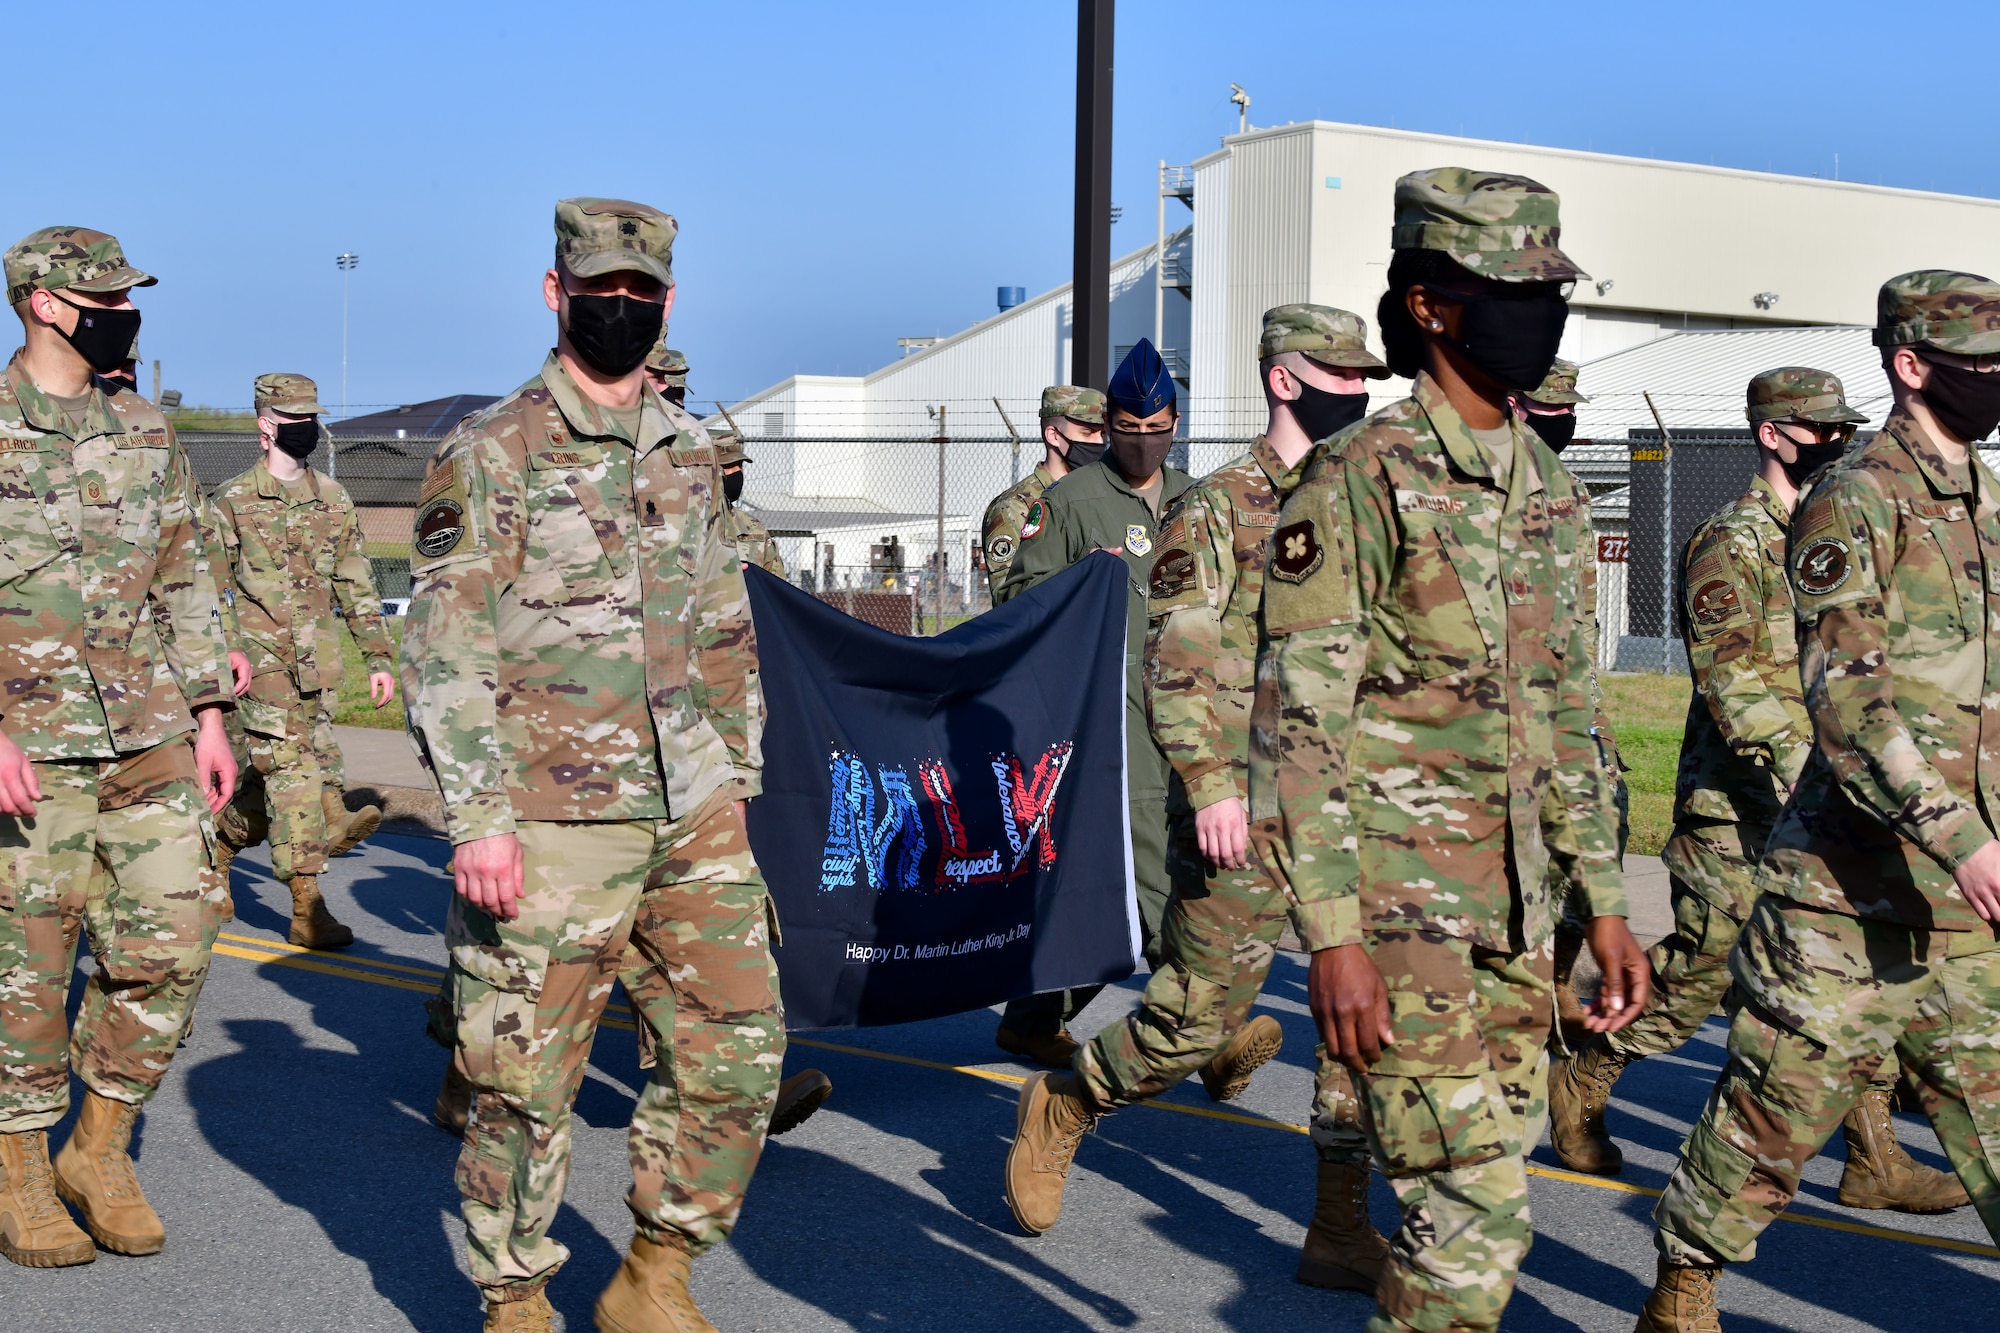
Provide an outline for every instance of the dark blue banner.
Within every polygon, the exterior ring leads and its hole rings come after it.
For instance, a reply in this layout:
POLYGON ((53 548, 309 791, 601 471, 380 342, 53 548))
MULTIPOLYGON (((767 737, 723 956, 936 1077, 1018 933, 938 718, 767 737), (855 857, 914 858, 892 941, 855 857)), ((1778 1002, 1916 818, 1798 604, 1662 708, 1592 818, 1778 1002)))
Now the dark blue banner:
POLYGON ((750 805, 750 839, 776 905, 783 940, 776 951, 789 1028, 812 1029, 905 1022, 986 1007, 1018 996, 1123 979, 1137 966, 1138 926, 1126 832, 1124 678, 1128 577, 1121 560, 1096 554, 1021 596, 936 638, 900 637, 851 618, 756 567, 747 570, 767 715, 763 735, 763 795, 750 805))

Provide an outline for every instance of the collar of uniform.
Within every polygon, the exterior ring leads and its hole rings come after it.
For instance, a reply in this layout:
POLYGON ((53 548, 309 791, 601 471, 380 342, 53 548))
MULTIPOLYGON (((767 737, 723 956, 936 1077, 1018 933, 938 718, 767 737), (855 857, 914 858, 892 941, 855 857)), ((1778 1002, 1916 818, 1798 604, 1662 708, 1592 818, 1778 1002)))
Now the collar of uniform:
POLYGON ((1930 441, 1915 419, 1900 409, 1895 409, 1882 428, 1889 432, 1913 459, 1935 490, 1942 494, 1965 496, 1973 493, 1971 461, 1955 465, 1947 462, 1930 441))
POLYGON ((1040 482, 1044 490, 1053 485, 1057 480, 1049 470, 1046 461, 1036 464, 1032 477, 1040 482))
POLYGON ((18 350, 4 372, 13 389, 25 421, 37 430, 66 437, 78 442, 102 435, 123 434, 122 424, 110 411, 102 393, 93 383, 88 391, 81 430, 73 432, 66 415, 50 396, 37 386, 22 364, 22 353, 18 350))
POLYGON ((628 441, 622 430, 602 408, 583 393, 552 350, 545 361, 540 377, 575 436, 587 438, 610 438, 628 442, 641 457, 662 440, 673 438, 678 432, 667 415, 665 402, 649 384, 642 384, 640 399, 639 440, 628 441))
POLYGON ((319 500, 320 496, 315 468, 307 467, 305 472, 307 499, 297 499, 289 484, 276 478, 268 469, 268 460, 260 455, 254 466, 257 493, 260 498, 281 500, 290 505, 310 503, 319 500))
POLYGON ((1249 453, 1263 471, 1277 494, 1283 497, 1295 489, 1308 459, 1313 455, 1311 450, 1295 464, 1288 467, 1264 434, 1258 434, 1249 453))
MULTIPOLYGON (((1466 473, 1499 486, 1493 475, 1491 461, 1443 390, 1426 371, 1420 371, 1413 382, 1412 396, 1416 399, 1453 462, 1466 473)), ((1521 425, 1518 417, 1510 412, 1505 418, 1513 440, 1513 464, 1505 491, 1511 496, 1525 496, 1544 489, 1544 481, 1528 434, 1521 425), (1513 484, 1523 479, 1526 485, 1513 484)))
POLYGON ((1789 529, 1791 512, 1782 502, 1770 482, 1760 473, 1753 477, 1750 494, 1757 499, 1766 513, 1778 526, 1781 532, 1789 529))

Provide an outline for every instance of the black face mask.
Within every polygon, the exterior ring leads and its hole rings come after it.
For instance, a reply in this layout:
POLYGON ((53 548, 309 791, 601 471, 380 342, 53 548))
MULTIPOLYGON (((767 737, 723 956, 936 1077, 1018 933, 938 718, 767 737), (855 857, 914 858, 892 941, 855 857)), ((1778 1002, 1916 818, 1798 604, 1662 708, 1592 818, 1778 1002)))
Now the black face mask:
POLYGON ((1368 396, 1365 392, 1348 394, 1338 393, 1309 384, 1300 378, 1301 397, 1287 403, 1294 420, 1309 438, 1316 442, 1332 436, 1362 418, 1367 410, 1368 396))
POLYGON ((1788 479, 1795 489, 1802 489, 1809 478, 1822 468, 1840 459, 1845 451, 1845 446, 1837 442, 1822 444, 1796 445, 1796 461, 1788 463, 1781 461, 1781 465, 1788 479))
POLYGON ((136 308, 110 309, 79 305, 51 292, 58 299, 79 313, 75 331, 61 334, 98 375, 102 375, 120 368, 128 358, 140 328, 141 314, 136 308))
POLYGON ((1101 440, 1095 443, 1074 439, 1058 429, 1057 434, 1064 440, 1064 447, 1061 452, 1067 467, 1073 471, 1089 466, 1099 460, 1106 451, 1106 443, 1101 440))
POLYGON ((740 467, 730 471, 724 471, 722 478, 723 493, 727 502, 733 505, 740 500, 744 486, 744 474, 740 467))
POLYGON ((626 296, 570 295, 566 332, 572 349, 592 368, 608 376, 624 376, 641 365, 657 341, 664 322, 665 304, 626 296))
POLYGON ((1925 359, 1930 367, 1930 378, 1921 396, 1943 427, 1963 442, 1969 443, 1983 439, 2000 424, 2000 372, 1978 372, 1925 359))
POLYGON ((677 407, 684 407, 686 391, 684 386, 670 387, 663 391, 663 396, 677 407))
POLYGON ((1455 298, 1462 302, 1459 346, 1471 363, 1507 388, 1526 393, 1539 387, 1555 361, 1569 308, 1557 288, 1539 283, 1533 294, 1490 294, 1455 298))
POLYGON ((1521 419, 1558 455, 1573 441, 1577 420, 1574 411, 1555 414, 1523 413, 1521 419))
POLYGON ((275 424, 274 445, 294 459, 303 460, 311 454, 319 443, 319 424, 314 420, 292 422, 279 422, 275 424))
POLYGON ((1144 432, 1123 431, 1113 428, 1108 432, 1110 439, 1109 450, 1115 467, 1129 481, 1135 482, 1152 476, 1160 470, 1173 443, 1175 432, 1171 430, 1144 432))
POLYGON ((134 380, 118 375, 111 376, 101 375, 98 378, 100 390, 108 396, 112 396, 121 391, 126 390, 136 391, 136 384, 134 380))

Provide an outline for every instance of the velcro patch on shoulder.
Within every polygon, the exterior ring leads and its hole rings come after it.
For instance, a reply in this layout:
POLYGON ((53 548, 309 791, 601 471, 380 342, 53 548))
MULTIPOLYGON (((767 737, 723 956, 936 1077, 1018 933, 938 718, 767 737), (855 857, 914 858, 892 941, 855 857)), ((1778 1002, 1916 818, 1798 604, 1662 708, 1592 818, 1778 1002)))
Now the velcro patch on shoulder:
POLYGON ((1357 614, 1351 586, 1352 575, 1338 529, 1338 494, 1331 486, 1309 486, 1294 493, 1280 516, 1281 522, 1271 535, 1267 556, 1268 580, 1264 586, 1263 614, 1268 632, 1275 637, 1326 625, 1351 623, 1357 614))
POLYGON ((413 523, 411 559, 413 572, 420 572, 478 548, 475 525, 471 513, 465 459, 453 456, 436 464, 420 490, 413 523))
POLYGON ((1163 552, 1153 563, 1149 578, 1148 593, 1150 599, 1157 601, 1172 600, 1198 584, 1196 556, 1184 548, 1174 547, 1163 552))
POLYGON ((1462 514, 1467 507, 1465 500, 1459 497, 1434 494, 1399 488, 1395 491, 1396 507, 1399 512, 1420 511, 1447 514, 1462 514))
POLYGON ((1036 537, 1047 528, 1050 513, 1047 500, 1043 498, 1037 500, 1030 505, 1022 525, 1020 536, 1023 541, 1036 537))
POLYGON ((1316 521, 1308 517, 1275 529, 1271 541, 1270 571, 1274 578, 1294 584, 1302 584, 1323 566, 1325 556, 1316 521))
POLYGON ((1828 534, 1811 538, 1800 546, 1792 560, 1794 582, 1800 592, 1813 597, 1829 596, 1845 586, 1853 572, 1854 562, 1851 544, 1841 537, 1828 534))

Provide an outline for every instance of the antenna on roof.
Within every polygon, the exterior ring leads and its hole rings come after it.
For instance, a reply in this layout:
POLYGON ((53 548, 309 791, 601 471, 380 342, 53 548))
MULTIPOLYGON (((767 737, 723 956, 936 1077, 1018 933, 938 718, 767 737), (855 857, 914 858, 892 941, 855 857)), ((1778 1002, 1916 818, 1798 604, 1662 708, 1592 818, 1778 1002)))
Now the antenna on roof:
POLYGON ((1230 86, 1232 91, 1229 101, 1239 107, 1239 133, 1247 132, 1247 112, 1251 102, 1251 97, 1243 87, 1239 84, 1232 82, 1230 86))

